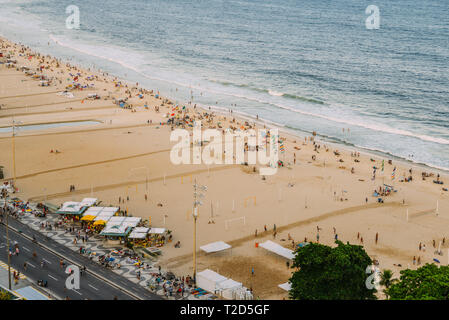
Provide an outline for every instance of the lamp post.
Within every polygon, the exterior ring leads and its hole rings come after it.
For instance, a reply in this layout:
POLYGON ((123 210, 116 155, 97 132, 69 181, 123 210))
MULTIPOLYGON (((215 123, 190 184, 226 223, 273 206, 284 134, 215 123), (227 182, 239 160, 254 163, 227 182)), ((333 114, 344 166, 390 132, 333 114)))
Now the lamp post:
POLYGON ((6 221, 6 236, 7 244, 8 264, 8 282, 9 290, 11 290, 11 273, 10 258, 11 260, 10 251, 9 232, 9 224, 7 210, 7 204, 8 192, 6 189, 2 189, 2 197, 4 200, 4 209, 3 213, 5 217, 6 221))
POLYGON ((198 192, 201 191, 207 191, 207 186, 198 185, 196 179, 195 177, 195 182, 193 186, 194 188, 194 202, 193 213, 194 227, 193 242, 194 246, 193 251, 193 276, 195 287, 196 285, 196 275, 197 271, 196 256, 196 226, 198 215, 198 207, 203 204, 202 203, 198 198, 202 198, 205 196, 202 194, 198 192))
POLYGON ((15 151, 15 145, 16 127, 16 123, 21 124, 21 121, 15 121, 13 116, 13 118, 12 123, 13 121, 12 128, 12 147, 13 165, 13 176, 14 188, 15 190, 16 180, 16 170, 15 151))

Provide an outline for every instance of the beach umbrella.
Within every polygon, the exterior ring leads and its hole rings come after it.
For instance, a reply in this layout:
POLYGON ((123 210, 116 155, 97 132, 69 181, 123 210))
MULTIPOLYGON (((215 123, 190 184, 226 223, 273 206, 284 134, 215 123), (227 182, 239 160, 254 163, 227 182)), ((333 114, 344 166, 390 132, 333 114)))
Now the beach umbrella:
POLYGON ((99 225, 103 225, 106 224, 106 221, 102 220, 100 220, 96 221, 93 225, 95 226, 99 225))

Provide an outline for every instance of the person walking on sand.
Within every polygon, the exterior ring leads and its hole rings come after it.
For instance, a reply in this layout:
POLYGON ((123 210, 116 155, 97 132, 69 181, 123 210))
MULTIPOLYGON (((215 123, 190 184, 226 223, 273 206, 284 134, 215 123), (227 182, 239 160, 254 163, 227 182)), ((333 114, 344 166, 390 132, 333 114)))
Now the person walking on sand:
POLYGON ((421 264, 421 260, 419 255, 418 257, 417 264, 420 265, 421 264))
POLYGON ((417 264, 416 263, 416 258, 414 255, 413 260, 413 265, 417 264))
POLYGON ((419 244, 419 251, 421 251, 422 247, 421 241, 419 244))
POLYGON ((376 246, 378 242, 378 234, 376 231, 375 242, 376 246))
POLYGON ((255 237, 257 237, 257 228, 255 231, 255 237))
POLYGON ((264 230, 266 233, 267 229, 266 225, 264 225, 264 226, 264 230))
POLYGON ((363 237, 361 237, 360 240, 361 244, 363 244, 363 237))
POLYGON ((319 232, 317 232, 316 239, 317 239, 317 243, 319 243, 319 232))

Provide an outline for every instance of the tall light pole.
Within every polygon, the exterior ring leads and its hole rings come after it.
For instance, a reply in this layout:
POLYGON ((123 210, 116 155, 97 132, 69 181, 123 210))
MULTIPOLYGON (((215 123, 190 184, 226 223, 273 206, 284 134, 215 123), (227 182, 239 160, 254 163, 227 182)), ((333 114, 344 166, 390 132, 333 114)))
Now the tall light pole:
POLYGON ((4 200, 4 211, 3 213, 6 219, 6 234, 7 244, 8 264, 8 280, 9 290, 11 290, 11 274, 10 257, 11 259, 10 252, 9 233, 9 224, 7 210, 7 204, 8 192, 5 188, 3 189, 2 190, 2 197, 4 200))
MULTIPOLYGON (((12 123, 13 121, 12 130, 12 147, 13 165, 13 176, 14 190, 16 186, 16 169, 15 150, 15 144, 16 126, 16 122, 13 117, 12 123)), ((17 123, 21 124, 21 121, 17 121, 17 123)))
POLYGON ((202 202, 197 198, 202 198, 205 196, 202 194, 198 192, 201 191, 207 191, 207 186, 198 185, 195 177, 195 182, 193 186, 194 188, 194 205, 193 209, 194 227, 193 242, 194 246, 193 251, 193 276, 195 287, 196 285, 196 275, 197 271, 196 256, 196 224, 198 216, 198 206, 202 205, 202 202))

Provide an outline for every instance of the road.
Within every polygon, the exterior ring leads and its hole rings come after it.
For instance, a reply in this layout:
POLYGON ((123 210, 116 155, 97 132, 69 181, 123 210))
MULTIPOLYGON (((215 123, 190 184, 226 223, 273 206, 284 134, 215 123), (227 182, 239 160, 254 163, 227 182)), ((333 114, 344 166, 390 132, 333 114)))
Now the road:
MULTIPOLYGON (((101 266, 85 257, 58 243, 14 219, 9 218, 9 226, 22 232, 18 232, 9 229, 10 247, 13 248, 14 240, 18 243, 20 252, 18 256, 12 256, 10 265, 33 281, 40 279, 48 281, 47 289, 57 296, 62 299, 68 298, 72 300, 111 300, 116 297, 120 300, 140 299, 145 300, 163 300, 160 296, 150 292, 141 286, 101 266), (80 289, 66 289, 65 282, 68 276, 60 265, 61 255, 67 266, 71 264, 70 260, 79 266, 86 266, 88 272, 83 274, 80 278, 80 289), (37 244, 31 240, 34 234, 37 244), (27 262, 27 267, 24 271, 24 262, 27 262), (43 260, 45 267, 40 267, 43 260), (32 256, 35 251, 36 257, 32 256)), ((0 224, 0 260, 7 263, 6 230, 6 225, 0 224)))

